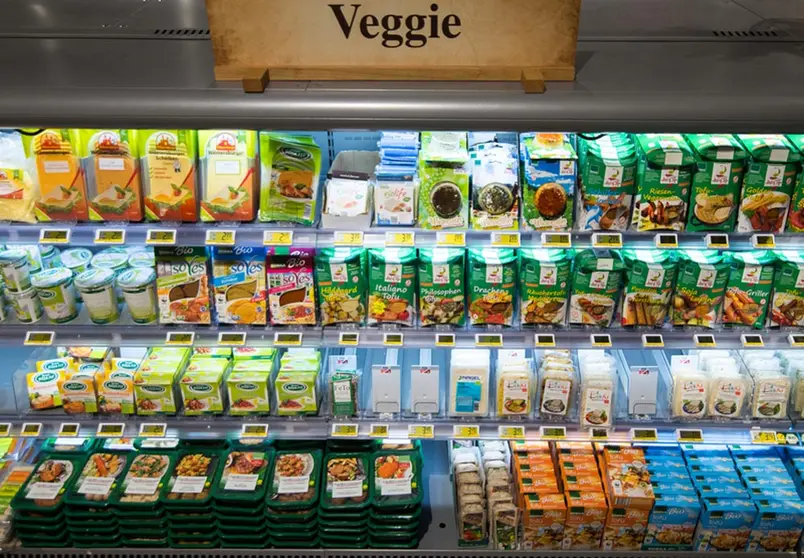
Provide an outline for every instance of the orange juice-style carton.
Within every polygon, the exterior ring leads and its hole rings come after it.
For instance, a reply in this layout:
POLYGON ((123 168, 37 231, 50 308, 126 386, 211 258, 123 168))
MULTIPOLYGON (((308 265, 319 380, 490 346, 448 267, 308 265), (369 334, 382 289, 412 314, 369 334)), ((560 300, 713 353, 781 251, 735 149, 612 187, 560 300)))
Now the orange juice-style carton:
POLYGON ((200 219, 205 222, 226 221, 252 221, 255 217, 257 187, 259 183, 257 152, 257 132, 252 130, 198 130, 198 145, 200 188, 200 219))
POLYGON ((602 549, 607 551, 612 550, 619 551, 630 550, 635 551, 640 550, 645 536, 651 509, 642 509, 627 507, 612 507, 609 511, 603 537, 602 549))
POLYGON ((94 221, 141 221, 143 217, 140 165, 136 130, 117 130, 83 129, 79 131, 80 138, 79 151, 86 180, 89 209, 89 220, 94 221))
POLYGON ((568 507, 562 546, 562 550, 591 550, 600 548, 604 531, 606 518, 608 514, 608 506, 605 494, 601 492, 567 491, 565 495, 568 507))
POLYGON ((77 129, 46 129, 34 136, 22 136, 27 158, 32 160, 39 186, 39 196, 34 207, 37 221, 84 221, 88 220, 87 197, 84 173, 80 163, 78 148, 80 140, 77 129))
POLYGON ((522 548, 526 550, 560 550, 564 534, 564 526, 566 518, 567 506, 563 494, 528 494, 524 501, 523 513, 522 548))
POLYGON ((142 178, 145 208, 145 216, 148 221, 174 221, 193 222, 197 221, 196 167, 197 132, 193 130, 138 130, 139 154, 141 158, 142 178))

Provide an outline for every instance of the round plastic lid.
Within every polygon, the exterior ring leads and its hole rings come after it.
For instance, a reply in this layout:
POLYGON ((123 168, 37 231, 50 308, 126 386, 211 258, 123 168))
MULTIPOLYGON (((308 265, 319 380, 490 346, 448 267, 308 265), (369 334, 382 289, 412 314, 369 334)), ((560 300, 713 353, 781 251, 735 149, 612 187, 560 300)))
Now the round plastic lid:
POLYGON ((43 288, 54 287, 66 283, 72 279, 73 275, 72 271, 66 268, 53 268, 34 274, 31 278, 32 285, 37 288, 43 288))
POLYGON ((4 250, 0 252, 0 264, 11 264, 18 263, 19 261, 24 259, 27 260, 27 253, 23 250, 4 250))
POLYGON ((118 278, 118 286, 124 289, 138 289, 153 283, 156 278, 156 274, 153 269, 143 268, 133 268, 122 273, 118 278))
POLYGON ((135 252, 129 256, 129 265, 132 267, 149 268, 153 268, 155 264, 155 258, 152 253, 144 252, 135 252))
POLYGON ((62 264, 69 268, 76 268, 87 264, 92 258, 92 252, 85 248, 76 248, 63 251, 61 255, 62 264))
POLYGON ((7 290, 5 295, 12 299, 25 299, 37 297, 36 296, 35 288, 31 287, 23 291, 18 292, 7 290))
POLYGON ((115 269, 125 267, 128 262, 128 256, 125 252, 121 253, 117 252, 109 252, 105 251, 94 255, 91 259, 91 266, 96 268, 115 269))
POLYGON ((115 272, 110 269, 91 269, 78 275, 75 280, 75 285, 80 289, 101 287, 107 285, 113 284, 115 277, 115 272))

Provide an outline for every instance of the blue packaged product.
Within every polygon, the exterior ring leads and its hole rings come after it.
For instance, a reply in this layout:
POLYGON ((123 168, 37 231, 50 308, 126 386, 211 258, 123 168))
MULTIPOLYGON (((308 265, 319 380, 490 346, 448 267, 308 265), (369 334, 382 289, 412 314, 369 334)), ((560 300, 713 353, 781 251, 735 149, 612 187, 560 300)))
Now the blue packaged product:
POLYGON ((777 474, 779 475, 784 474, 788 474, 787 468, 782 464, 764 464, 766 465, 752 463, 748 464, 747 463, 737 464, 737 470, 742 474, 762 473, 777 474))
POLYGON ((748 544, 747 551, 758 552, 794 552, 804 528, 804 503, 797 501, 769 500, 760 499, 753 502, 758 507, 758 514, 752 527, 748 544))
POLYGON ((689 465, 688 469, 691 474, 706 472, 707 473, 727 473, 736 471, 733 464, 719 463, 707 463, 701 464, 689 465))
POLYGON ((689 480, 689 475, 686 471, 678 470, 669 470, 666 469, 662 470, 650 471, 650 476, 651 480, 663 480, 667 481, 682 480, 689 480))
POLYGON ((782 458, 776 455, 772 456, 760 456, 745 454, 738 454, 732 456, 735 463, 740 464, 742 463, 747 464, 759 465, 770 464, 783 464, 782 458))
POLYGON ((655 444, 645 443, 643 444, 633 444, 633 448, 642 449, 646 456, 681 456, 681 448, 676 444, 655 444))
POLYGON ((729 446, 724 444, 682 444, 680 447, 686 458, 687 454, 697 454, 703 456, 730 456, 729 446))
POLYGON ((693 551, 744 551, 747 545, 751 530, 757 515, 757 509, 749 499, 721 498, 704 499, 699 522, 696 531, 693 544, 693 551))
POLYGON ((727 472, 717 471, 703 471, 691 472, 690 477, 695 484, 716 484, 720 483, 737 484, 741 484, 741 479, 739 474, 736 471, 732 470, 727 472))
POLYGON ((710 464, 728 464, 733 467, 734 462, 730 456, 718 455, 702 455, 698 453, 684 455, 688 465, 709 463, 710 464))
POLYGON ((573 222, 573 211, 577 174, 577 156, 567 134, 522 133, 520 137, 520 147, 521 173, 525 180, 522 186, 522 228, 526 230, 571 230, 573 222))
POLYGON ((642 545, 643 550, 691 550, 694 534, 701 508, 700 502, 696 496, 682 495, 674 493, 668 494, 656 492, 654 505, 649 520, 645 538, 642 545))
POLYGON ((757 445, 731 445, 729 447, 732 455, 766 456, 778 456, 777 450, 773 447, 757 445))
POLYGON ((686 469, 686 463, 680 456, 676 458, 667 456, 652 457, 646 456, 645 459, 646 464, 649 470, 658 469, 686 469))
POLYGON ((696 484, 700 497, 704 499, 706 498, 725 499, 749 499, 749 495, 746 488, 742 485, 726 484, 713 485, 709 484, 696 484))
POLYGON ((666 494, 681 494, 693 496, 697 498, 697 492, 693 484, 689 481, 656 481, 652 480, 651 483, 654 493, 660 492, 666 494))
POLYGON ((795 489, 795 482, 789 477, 765 475, 747 475, 742 477, 744 482, 749 488, 756 487, 777 486, 795 489))
POLYGON ((756 500, 761 499, 794 500, 800 500, 800 497, 795 487, 787 487, 779 485, 775 486, 755 486, 749 487, 748 492, 752 499, 756 500))

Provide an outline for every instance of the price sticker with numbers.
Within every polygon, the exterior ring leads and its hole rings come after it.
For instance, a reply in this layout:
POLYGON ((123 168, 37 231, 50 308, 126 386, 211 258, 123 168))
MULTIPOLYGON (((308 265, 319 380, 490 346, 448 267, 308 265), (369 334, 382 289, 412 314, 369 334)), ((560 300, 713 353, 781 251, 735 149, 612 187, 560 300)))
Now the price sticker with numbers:
POLYGON ((95 434, 99 437, 123 437, 125 430, 125 423, 99 423, 95 434))
POLYGON ((258 424, 246 423, 242 425, 241 429, 240 438, 267 438, 269 430, 269 424, 258 424))
POLYGON ((764 347, 764 342, 762 336, 757 334, 744 334, 740 336, 743 347, 754 348, 764 347))
POLYGON ((94 243, 104 245, 120 245, 125 244, 126 234, 125 229, 99 228, 95 230, 94 243))
POLYGON ((788 341, 791 347, 804 347, 804 335, 792 334, 788 336, 788 341))
POLYGON ((431 439, 435 437, 434 426, 431 424, 417 424, 413 425, 408 425, 408 437, 412 439, 431 439))
POLYGON ((654 236, 655 247, 662 249, 675 249, 679 247, 678 240, 678 235, 674 233, 660 233, 654 236))
POLYGON ((35 346, 49 346, 53 344, 55 339, 55 331, 28 331, 25 336, 24 345, 35 346))
POLYGON ((438 347, 454 347, 456 344, 456 339, 455 334, 450 333, 448 334, 435 334, 435 345, 438 347))
POLYGON ((69 244, 71 236, 71 229, 44 228, 40 228, 39 243, 42 244, 69 244))
POLYGON ((541 234, 541 246, 549 248, 569 248, 572 246, 571 233, 552 233, 546 232, 541 234))
POLYGON ((139 437, 151 438, 162 438, 166 436, 167 432, 167 423, 142 423, 139 428, 139 437))
POLYGON ((478 347, 503 347, 503 338, 502 334, 475 334, 475 345, 478 347))
POLYGON ((660 348, 664 347, 664 343, 662 335, 656 334, 642 334, 642 341, 643 347, 648 348, 660 348))
POLYGON ((450 247, 462 247, 466 245, 465 233, 461 232, 436 232, 436 242, 437 246, 450 247))
POLYGON ((703 434, 702 430, 698 429, 676 429, 676 438, 679 443, 701 443, 704 441, 703 434))
POLYGON ((334 234, 334 245, 339 246, 363 246, 364 240, 363 232, 357 231, 339 231, 334 234))
POLYGON ((246 344, 247 334, 246 332, 220 332, 218 338, 218 345, 229 346, 243 346, 246 344))
POLYGON ((389 247, 411 247, 415 246, 415 233, 411 232, 385 232, 385 245, 389 247))
POLYGON ((23 423, 22 428, 21 426, 20 436, 25 437, 38 437, 41 432, 43 427, 42 423, 23 423))
POLYGON ((0 423, 0 437, 6 437, 10 435, 11 431, 11 424, 9 423, 0 423))
POLYGON ((621 233, 592 233, 592 244, 593 248, 605 249, 620 248, 624 247, 621 233))
POLYGON ((520 234, 515 232, 491 232, 491 245, 494 247, 519 248, 521 244, 520 234))
POLYGON ((290 246, 293 242, 293 231, 265 231, 263 237, 263 244, 267 246, 290 246))
POLYGON ((370 427, 369 436, 375 438, 385 438, 389 437, 390 433, 390 426, 387 424, 371 424, 370 427))
POLYGON ((334 437, 347 437, 351 438, 358 437, 359 431, 359 425, 352 423, 333 423, 331 429, 331 435, 334 437))
POLYGON ((194 344, 195 334, 194 332, 169 332, 166 334, 165 345, 178 346, 191 346, 194 344))
POLYGON ((59 428, 58 435, 60 437, 75 437, 79 435, 80 429, 80 423, 61 423, 59 428))
POLYGON ((567 438, 566 428, 562 426, 540 426, 540 438, 548 440, 563 440, 567 438))
POLYGON ((383 345, 392 347, 396 347, 403 346, 404 342, 404 335, 400 333, 384 333, 383 338, 383 345))
POLYGON ((535 347, 555 347, 556 345, 555 335, 551 334, 535 334, 535 347))
POLYGON ((289 332, 285 333, 279 332, 274 333, 274 345, 279 346, 297 347, 302 345, 302 341, 303 335, 301 332, 289 332))
POLYGON ((775 236, 772 234, 754 234, 751 238, 751 243, 754 248, 761 249, 773 249, 776 247, 775 236))
POLYGON ((705 244, 708 249, 729 249, 730 245, 729 236, 726 234, 707 234, 705 238, 705 244))
POLYGON ((524 426, 514 426, 502 425, 498 427, 498 436, 502 439, 513 440, 520 439, 524 439, 526 436, 526 431, 524 426))
POLYGON ((702 348, 713 348, 717 346, 716 341, 714 336, 709 334, 695 334, 694 337, 694 342, 696 346, 702 348))
POLYGON ((476 439, 480 437, 480 425, 453 425, 453 437, 459 439, 476 439))
POLYGON ((760 430, 750 430, 751 442, 754 444, 761 444, 776 445, 778 442, 776 432, 767 430, 760 430))
POLYGON ((177 240, 177 231, 174 229, 148 229, 146 233, 146 245, 175 245, 177 240))
POLYGON ((603 348, 612 346, 611 336, 607 334, 592 334, 590 337, 591 345, 594 347, 603 348))
POLYGON ((608 429, 604 428, 592 428, 589 433, 591 440, 596 441, 604 441, 608 440, 609 433, 608 429))
POLYGON ((209 229, 206 231, 205 244, 211 246, 234 246, 236 239, 236 231, 229 229, 209 229))
POLYGON ((631 441, 638 442, 654 442, 658 440, 658 434, 657 429, 653 428, 632 428, 630 432, 630 437, 631 441))
POLYGON ((359 332, 340 332, 338 344, 342 346, 359 346, 359 332))

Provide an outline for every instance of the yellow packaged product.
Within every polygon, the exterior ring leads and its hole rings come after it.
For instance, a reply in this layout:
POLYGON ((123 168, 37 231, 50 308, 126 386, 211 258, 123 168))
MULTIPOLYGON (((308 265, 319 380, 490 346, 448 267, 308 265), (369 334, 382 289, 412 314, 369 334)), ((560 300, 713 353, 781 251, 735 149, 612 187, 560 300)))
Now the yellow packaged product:
POLYGON ((27 373, 26 380, 30 407, 35 410, 40 410, 58 407, 62 406, 62 395, 59 388, 59 382, 65 377, 66 373, 73 370, 72 362, 68 359, 59 358, 36 362, 36 372, 27 373))
POLYGON ((62 378, 58 380, 59 390, 62 395, 62 405, 65 412, 71 414, 94 413, 98 411, 95 377, 96 373, 103 374, 99 366, 95 363, 86 363, 79 366, 77 371, 65 373, 62 378), (92 370, 88 370, 91 366, 92 370))
POLYGON ((524 501, 523 520, 523 539, 522 544, 523 550, 560 550, 564 534, 564 525, 566 520, 567 508, 566 502, 563 494, 528 494, 524 501))
POLYGON ((121 414, 126 415, 133 414, 135 410, 134 385, 134 377, 139 367, 139 361, 134 359, 118 358, 113 358, 111 362, 111 368, 104 374, 96 376, 96 383, 98 391, 98 400, 99 412, 106 414, 121 414))
POLYGON ((171 130, 139 130, 137 135, 139 155, 141 159, 145 212, 146 221, 176 221, 193 222, 197 221, 196 200, 196 154, 197 134, 195 130, 169 129, 171 130))
POLYGON ((148 415, 163 413, 173 414, 177 412, 177 404, 175 394, 175 385, 184 361, 152 361, 141 365, 134 378, 134 389, 136 402, 137 414, 148 415))
POLYGON ((35 223, 34 205, 39 195, 38 185, 32 174, 30 164, 26 161, 17 138, 10 134, 0 135, 0 220, 31 223, 35 223))
POLYGON ((526 417, 530 414, 531 408, 531 376, 529 372, 518 370, 506 370, 498 374, 497 395, 497 411, 500 416, 521 416, 526 417))

